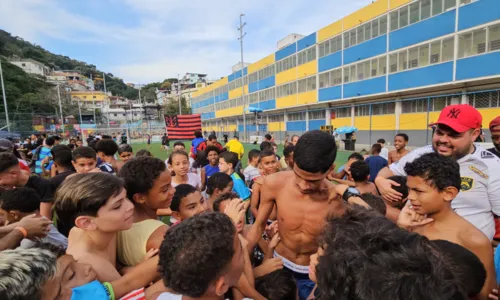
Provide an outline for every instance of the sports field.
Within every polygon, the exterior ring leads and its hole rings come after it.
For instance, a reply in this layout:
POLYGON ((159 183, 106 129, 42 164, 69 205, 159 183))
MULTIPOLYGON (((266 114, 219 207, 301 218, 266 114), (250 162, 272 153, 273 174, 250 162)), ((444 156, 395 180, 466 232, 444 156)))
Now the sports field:
MULTIPOLYGON (((147 148, 147 143, 133 143, 132 146, 135 154, 139 150, 144 149, 148 149, 154 156, 163 160, 167 159, 170 152, 160 151, 161 143, 154 143, 150 145, 150 148, 147 148)), ((347 162, 347 159, 351 152, 345 151, 337 151, 337 157, 335 163, 337 168, 343 165, 347 162)), ((244 144, 245 154, 242 159, 242 163, 245 168, 247 166, 248 156, 247 157, 248 152, 252 149, 259 149, 259 145, 249 144, 244 144)), ((283 152, 283 145, 278 145, 278 155, 282 156, 283 152)), ((190 148, 190 141, 184 141, 187 150, 191 149, 190 148)), ((175 141, 170 141, 170 147, 171 149, 175 141)))

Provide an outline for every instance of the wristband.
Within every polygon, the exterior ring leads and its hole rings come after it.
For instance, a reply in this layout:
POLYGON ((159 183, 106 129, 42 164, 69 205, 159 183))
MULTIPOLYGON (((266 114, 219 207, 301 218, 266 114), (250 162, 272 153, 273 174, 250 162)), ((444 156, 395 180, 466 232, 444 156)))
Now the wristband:
POLYGON ((21 227, 22 226, 18 226, 13 229, 19 230, 22 233, 24 238, 27 238, 28 234, 28 233, 25 228, 21 227))
POLYGON ((109 282, 104 282, 103 285, 106 291, 109 300, 115 300, 115 296, 113 287, 112 286, 109 282))

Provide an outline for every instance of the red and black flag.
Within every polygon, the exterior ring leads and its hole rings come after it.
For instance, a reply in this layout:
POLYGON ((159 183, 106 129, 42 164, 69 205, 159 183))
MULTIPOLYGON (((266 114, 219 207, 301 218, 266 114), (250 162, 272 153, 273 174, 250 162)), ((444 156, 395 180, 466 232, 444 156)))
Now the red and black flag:
POLYGON ((194 131, 198 130, 202 131, 201 118, 201 114, 192 114, 190 115, 165 115, 165 120, 167 132, 168 136, 170 140, 174 139, 178 139, 187 140, 194 139, 194 131))

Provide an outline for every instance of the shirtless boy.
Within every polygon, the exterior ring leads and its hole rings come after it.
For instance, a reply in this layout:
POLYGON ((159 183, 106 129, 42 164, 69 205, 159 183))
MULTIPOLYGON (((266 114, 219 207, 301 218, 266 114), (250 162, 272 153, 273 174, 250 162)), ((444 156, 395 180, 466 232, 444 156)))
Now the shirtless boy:
POLYGON ((331 214, 340 215, 345 211, 345 205, 335 190, 335 186, 326 179, 327 174, 333 170, 333 166, 336 156, 336 145, 333 137, 327 133, 316 130, 308 132, 302 136, 297 143, 294 152, 294 159, 295 163, 293 172, 282 172, 270 175, 265 178, 261 191, 260 206, 256 220, 247 236, 249 244, 248 249, 252 250, 261 237, 274 206, 276 205, 280 242, 275 249, 275 256, 282 258, 285 267, 293 272, 298 285, 300 299, 306 299, 314 288, 314 284, 308 277, 308 270, 311 255, 317 252, 318 244, 318 237, 322 232, 326 223, 326 217, 331 214))
POLYGON ((405 165, 405 170, 408 174, 407 183, 409 190, 408 200, 412 204, 406 206, 401 213, 398 221, 398 225, 425 236, 431 240, 446 240, 460 245, 474 253, 485 266, 487 273, 487 278, 478 299, 488 299, 488 294, 497 286, 495 280, 495 271, 493 261, 493 252, 491 244, 486 235, 454 211, 451 206, 451 201, 457 196, 461 185, 460 168, 457 162, 450 158, 442 156, 436 153, 428 153, 405 165))
POLYGON ((368 164, 364 161, 357 161, 351 164, 350 170, 350 174, 349 178, 353 180, 355 184, 355 188, 362 194, 369 193, 375 195, 379 195, 375 184, 369 181, 370 170, 368 164))
MULTIPOLYGON (((278 161, 274 152, 270 150, 261 151, 258 162, 262 171, 262 176, 255 179, 252 188, 253 190, 251 198, 251 210, 254 217, 257 217, 258 213, 258 209, 260 201, 261 191, 264 180, 268 175, 273 174, 277 172, 278 165, 278 161)), ((274 207, 268 221, 272 221, 276 220, 276 210, 274 207)))
POLYGON ((406 149, 409 139, 408 135, 404 133, 400 133, 395 136, 394 141, 394 146, 397 150, 390 151, 388 157, 388 164, 394 163, 398 162, 401 158, 408 154, 410 151, 406 149))

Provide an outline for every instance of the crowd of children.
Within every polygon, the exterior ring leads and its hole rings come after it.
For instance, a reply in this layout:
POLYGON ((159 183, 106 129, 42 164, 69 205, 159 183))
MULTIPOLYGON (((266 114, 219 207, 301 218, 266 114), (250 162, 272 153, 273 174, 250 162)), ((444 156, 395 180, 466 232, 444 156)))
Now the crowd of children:
MULTIPOLYGON (((491 238, 453 206, 460 194, 481 183, 463 179, 461 158, 439 153, 439 143, 430 151, 408 160, 408 135, 401 133, 394 138, 395 150, 389 152, 383 139, 373 145, 369 158, 355 152, 350 155, 346 164, 335 170, 336 147, 334 138, 326 132, 310 131, 301 136, 293 136, 280 154, 271 135, 267 134, 259 149, 249 150, 247 167, 241 165, 244 148, 236 136, 223 147, 212 133, 206 141, 198 131, 188 152, 183 142, 176 141, 166 161, 156 158, 147 150, 133 151, 133 147, 125 143, 118 145, 111 137, 103 136, 98 140, 88 140, 86 146, 74 139, 67 145, 56 143, 59 139, 48 137, 30 150, 39 149, 31 174, 12 150, 2 148, 7 142, 0 140, 0 208, 2 225, 0 229, 0 299, 126 299, 192 300, 197 299, 320 299, 372 300, 387 299, 497 299, 497 275, 491 238), (394 173, 386 179, 387 169, 396 170, 395 164, 405 176, 394 173)), ((486 180, 491 174, 475 166, 467 167, 486 180)), ((438 124, 436 140, 442 142, 445 129, 438 124)), ((162 150, 168 150, 169 141, 166 135, 162 142, 162 150)), ((490 163, 500 167, 500 160, 493 158, 490 163)))

